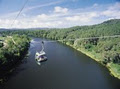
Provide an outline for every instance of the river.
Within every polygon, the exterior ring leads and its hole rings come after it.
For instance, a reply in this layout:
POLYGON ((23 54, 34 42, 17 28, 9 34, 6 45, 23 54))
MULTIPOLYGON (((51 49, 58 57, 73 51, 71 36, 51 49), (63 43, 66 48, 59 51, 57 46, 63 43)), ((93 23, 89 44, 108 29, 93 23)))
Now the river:
POLYGON ((120 80, 111 76, 106 68, 100 64, 83 54, 70 47, 60 43, 56 42, 45 42, 44 47, 45 45, 45 51, 47 55, 48 59, 45 63, 44 61, 40 66, 35 62, 34 56, 36 51, 40 51, 41 49, 41 39, 39 38, 34 38, 34 42, 33 40, 30 45, 29 52, 30 53, 28 57, 23 59, 23 61, 20 65, 16 67, 15 71, 10 75, 8 80, 5 84, 0 87, 0 89, 120 89, 120 80))

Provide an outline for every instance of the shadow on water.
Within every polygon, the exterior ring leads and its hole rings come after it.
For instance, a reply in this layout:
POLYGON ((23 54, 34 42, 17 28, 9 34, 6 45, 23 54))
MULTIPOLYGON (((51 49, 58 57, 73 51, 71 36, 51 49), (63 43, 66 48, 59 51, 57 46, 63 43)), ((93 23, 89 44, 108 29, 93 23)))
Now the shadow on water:
POLYGON ((14 65, 12 69, 11 69, 7 72, 4 73, 2 77, 1 75, 2 80, 0 84, 0 87, 3 87, 7 82, 7 81, 13 77, 14 77, 22 71, 26 70, 25 69, 25 68, 20 67, 20 65, 27 64, 27 59, 29 55, 28 54, 30 53, 27 53, 24 58, 25 59, 21 60, 14 65))
POLYGON ((41 68, 46 66, 47 64, 47 60, 45 61, 40 63, 40 65, 39 65, 36 63, 37 66, 41 68))

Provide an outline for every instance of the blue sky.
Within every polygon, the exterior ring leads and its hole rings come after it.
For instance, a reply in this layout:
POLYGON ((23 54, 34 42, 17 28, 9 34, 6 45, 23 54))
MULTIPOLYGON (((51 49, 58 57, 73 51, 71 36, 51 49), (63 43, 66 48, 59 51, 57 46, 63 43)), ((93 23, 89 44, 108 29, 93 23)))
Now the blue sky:
POLYGON ((106 20, 111 19, 120 19, 120 0, 29 0, 24 9, 21 13, 19 17, 15 22, 13 26, 11 27, 11 24, 16 16, 19 12, 22 7, 26 1, 27 0, 0 0, 0 28, 30 28, 42 27, 59 28, 70 27, 78 25, 90 25, 100 23, 106 20))

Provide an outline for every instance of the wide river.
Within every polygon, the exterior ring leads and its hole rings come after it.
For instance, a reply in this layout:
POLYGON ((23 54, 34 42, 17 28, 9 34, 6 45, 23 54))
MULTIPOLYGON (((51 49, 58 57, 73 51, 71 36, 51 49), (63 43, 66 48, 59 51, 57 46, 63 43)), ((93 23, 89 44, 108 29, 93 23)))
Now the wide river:
POLYGON ((36 51, 40 51, 41 49, 41 39, 39 38, 34 38, 34 41, 32 41, 30 47, 29 51, 30 55, 26 58, 23 61, 9 77, 8 81, 1 87, 0 88, 1 89, 120 89, 120 80, 111 76, 106 68, 92 59, 81 53, 72 48, 60 43, 56 42, 52 42, 46 41, 44 45, 45 47, 45 51, 47 55, 48 59, 46 62, 44 62, 39 66, 36 62, 34 58, 36 51))

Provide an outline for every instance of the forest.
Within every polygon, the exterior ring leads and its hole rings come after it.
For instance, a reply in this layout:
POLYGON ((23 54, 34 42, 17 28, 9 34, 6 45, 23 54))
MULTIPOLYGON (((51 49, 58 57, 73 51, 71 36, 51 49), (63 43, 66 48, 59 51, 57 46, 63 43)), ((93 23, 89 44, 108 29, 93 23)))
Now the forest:
MULTIPOLYGON (((77 26, 69 28, 58 28, 60 29, 55 28, 47 30, 21 30, 7 31, 3 31, 1 32, 2 36, 17 34, 21 35, 24 34, 31 37, 37 37, 46 38, 54 40, 59 41, 72 47, 84 53, 94 59, 108 68, 114 76, 120 79, 120 38, 118 37, 107 37, 106 39, 106 36, 119 36, 120 34, 120 19, 114 19, 103 22, 104 23, 88 26, 77 26), (80 39, 82 38, 90 38, 88 39, 80 39), (102 38, 97 38, 97 37, 101 37, 102 38)), ((3 59, 1 60, 5 60, 7 59, 3 59)), ((3 57, 4 55, 0 56, 3 57)), ((9 52, 12 53, 12 51, 9 52)), ((15 54, 18 55, 18 53, 15 54)), ((12 49, 14 49, 13 47, 12 49)), ((8 50, 7 48, 6 50, 8 50)), ((1 50, 0 52, 1 54, 1 50)), ((7 55, 9 55, 8 53, 7 55)), ((1 63, 3 63, 2 61, 1 63)))
POLYGON ((30 39, 28 36, 24 35, 13 35, 11 36, 1 36, 0 39, 0 82, 2 82, 2 81, 1 77, 2 79, 6 73, 7 75, 7 71, 8 72, 13 68, 14 68, 15 65, 23 58, 27 51, 29 47, 30 39))

